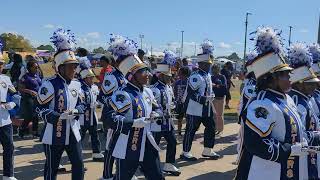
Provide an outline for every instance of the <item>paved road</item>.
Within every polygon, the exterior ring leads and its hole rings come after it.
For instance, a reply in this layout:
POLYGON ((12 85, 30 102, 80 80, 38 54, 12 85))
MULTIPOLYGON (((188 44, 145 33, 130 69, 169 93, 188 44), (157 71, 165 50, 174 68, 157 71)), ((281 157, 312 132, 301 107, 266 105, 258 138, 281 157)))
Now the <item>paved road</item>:
MULTIPOLYGON (((195 156, 200 158, 196 162, 187 162, 177 159, 177 163, 183 173, 178 177, 166 176, 166 179, 173 180, 182 180, 186 179, 199 180, 211 179, 222 180, 227 180, 232 179, 235 173, 236 166, 234 164, 236 157, 236 139, 238 128, 238 126, 235 121, 230 120, 226 120, 225 131, 222 136, 216 139, 216 145, 214 149, 216 151, 224 157, 218 160, 208 160, 201 158, 201 154, 203 147, 203 127, 202 125, 197 133, 193 144, 192 151, 195 156)), ((44 155, 42 152, 42 144, 38 142, 30 137, 23 140, 15 137, 15 176, 20 180, 30 180, 35 179, 39 180, 42 179, 44 160, 44 155)), ((85 166, 88 170, 85 175, 85 179, 90 180, 98 179, 102 173, 103 163, 99 162, 92 162, 91 155, 90 146, 88 146, 88 138, 86 138, 84 142, 84 158, 85 166)), ((62 161, 69 172, 58 175, 58 180, 64 180, 71 179, 70 168, 66 154, 64 154, 62 161)), ((178 137, 177 157, 178 159, 182 149, 182 137, 178 137)), ((165 151, 160 152, 161 160, 165 160, 165 151)), ((165 149, 166 142, 161 142, 161 148, 165 149)), ((0 159, 0 168, 2 170, 2 156, 0 159)), ((143 176, 137 176, 141 179, 144 179, 143 176)), ((0 178, 3 172, 0 170, 0 178)), ((2 147, 0 147, 0 152, 2 152, 2 147)))

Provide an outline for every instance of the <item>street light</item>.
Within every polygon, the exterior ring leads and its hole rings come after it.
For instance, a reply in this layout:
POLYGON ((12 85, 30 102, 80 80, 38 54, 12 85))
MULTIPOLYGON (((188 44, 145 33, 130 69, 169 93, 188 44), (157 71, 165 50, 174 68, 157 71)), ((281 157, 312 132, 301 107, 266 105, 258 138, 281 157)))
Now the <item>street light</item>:
POLYGON ((142 49, 142 40, 144 37, 143 33, 142 35, 141 33, 139 36, 141 44, 141 48, 139 49, 142 49))
POLYGON ((184 38, 183 34, 184 36, 184 31, 183 30, 181 31, 182 35, 181 46, 181 51, 180 49, 181 53, 181 59, 183 56, 183 44, 184 38))
POLYGON ((288 38, 289 48, 291 44, 291 36, 292 28, 294 27, 290 26, 289 27, 289 40, 288 38))
POLYGON ((248 20, 248 16, 253 14, 248 12, 246 14, 245 29, 245 34, 244 47, 244 51, 243 62, 243 66, 244 68, 246 57, 246 50, 247 36, 247 32, 248 20))

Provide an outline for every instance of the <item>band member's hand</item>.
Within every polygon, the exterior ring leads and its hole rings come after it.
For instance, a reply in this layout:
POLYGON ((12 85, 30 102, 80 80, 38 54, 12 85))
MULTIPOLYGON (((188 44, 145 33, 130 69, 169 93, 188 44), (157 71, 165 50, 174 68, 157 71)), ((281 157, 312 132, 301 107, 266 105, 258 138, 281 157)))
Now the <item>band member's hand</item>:
POLYGON ((63 112, 60 116, 60 119, 69 120, 74 119, 75 118, 74 114, 73 116, 71 111, 65 111, 67 112, 63 112))
POLYGON ((10 110, 14 108, 15 107, 15 103, 11 102, 7 103, 5 103, 1 104, 1 108, 8 110, 10 110))
POLYGON ((37 95, 37 92, 33 91, 30 91, 30 94, 34 97, 38 96, 37 95))
POLYGON ((289 155, 294 156, 303 156, 309 154, 305 151, 303 151, 303 145, 301 143, 297 143, 291 146, 291 154, 289 155))
POLYGON ((154 111, 152 111, 150 115, 150 118, 153 118, 160 117, 160 114, 154 111))
POLYGON ((207 100, 208 102, 212 102, 215 98, 214 96, 207 96, 207 100))
POLYGON ((98 104, 99 103, 94 102, 96 103, 91 103, 90 106, 91 109, 96 108, 97 108, 98 104))
POLYGON ((145 117, 141 117, 143 118, 134 119, 134 121, 132 127, 142 128, 143 127, 147 124, 149 123, 146 121, 145 122, 145 117))

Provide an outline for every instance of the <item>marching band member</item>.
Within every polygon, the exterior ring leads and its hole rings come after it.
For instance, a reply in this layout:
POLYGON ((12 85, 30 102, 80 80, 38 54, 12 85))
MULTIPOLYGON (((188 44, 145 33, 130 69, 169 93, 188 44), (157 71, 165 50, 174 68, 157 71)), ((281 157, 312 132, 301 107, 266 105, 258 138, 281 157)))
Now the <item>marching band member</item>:
POLYGON ((114 178, 116 180, 127 180, 131 179, 139 166, 142 168, 146 179, 159 180, 165 179, 164 178, 161 171, 158 151, 160 150, 155 141, 150 130, 150 121, 147 120, 151 117, 152 107, 152 92, 144 87, 149 81, 150 72, 144 63, 137 57, 137 44, 133 41, 129 39, 117 36, 110 49, 113 55, 118 57, 119 69, 128 80, 127 86, 119 90, 115 91, 110 99, 110 104, 113 109, 113 111, 108 112, 108 115, 111 127, 115 133, 114 134, 110 143, 112 151, 112 155, 116 158, 116 174, 114 178))
POLYGON ((100 142, 98 137, 97 128, 97 119, 96 108, 98 103, 97 102, 97 98, 99 91, 98 86, 95 85, 93 81, 95 75, 91 69, 89 68, 85 68, 80 70, 80 77, 81 87, 84 99, 83 100, 84 110, 84 114, 80 115, 79 119, 81 127, 81 139, 84 139, 87 131, 89 131, 89 132, 91 139, 91 144, 93 152, 92 157, 94 162, 95 161, 103 161, 104 157, 102 153, 100 153, 100 142))
POLYGON ((303 160, 306 154, 303 150, 304 143, 303 132, 303 127, 301 123, 297 108, 290 96, 286 94, 290 89, 291 86, 289 78, 289 74, 292 69, 285 61, 282 55, 281 44, 279 33, 268 27, 262 27, 257 29, 256 48, 259 55, 254 59, 248 71, 253 71, 257 80, 257 93, 256 97, 252 98, 247 106, 241 114, 244 126, 244 144, 241 149, 240 158, 235 179, 240 180, 246 179, 251 180, 267 180, 271 179, 275 180, 286 179, 303 179, 305 171, 303 160))
POLYGON ((151 87, 152 92, 158 103, 161 108, 163 115, 163 120, 159 122, 155 122, 151 124, 151 129, 153 132, 156 143, 159 144, 162 137, 163 137, 167 140, 166 162, 163 167, 163 171, 179 177, 181 173, 178 168, 174 165, 175 161, 176 149, 177 142, 175 137, 174 124, 172 117, 172 111, 174 107, 173 103, 173 95, 171 89, 172 89, 170 85, 172 75, 170 66, 174 65, 177 57, 172 51, 164 50, 165 55, 162 63, 158 64, 155 71, 159 73, 158 77, 158 81, 153 85, 151 87))
POLYGON ((38 115, 45 123, 42 135, 41 136, 41 140, 44 145, 44 149, 46 160, 44 170, 44 179, 47 180, 56 179, 59 162, 64 151, 66 151, 72 166, 72 180, 84 180, 84 171, 81 142, 80 144, 81 136, 79 130, 80 126, 77 115, 83 113, 83 108, 81 104, 81 83, 73 79, 75 75, 78 62, 71 48, 75 41, 73 33, 68 30, 59 29, 53 33, 52 41, 58 50, 54 57, 54 63, 57 74, 51 78, 44 81, 39 89, 37 98, 39 105, 37 108, 38 115))
MULTIPOLYGON (((256 88, 256 79, 254 75, 254 72, 249 72, 248 69, 254 59, 258 56, 257 52, 253 51, 248 54, 247 55, 247 61, 245 64, 245 78, 243 83, 244 85, 242 89, 239 91, 241 91, 241 95, 240 100, 238 112, 238 113, 240 116, 241 112, 247 104, 250 99, 256 96, 255 90, 256 88)), ((239 118, 239 122, 240 124, 240 120, 239 118)))
MULTIPOLYGON (((319 44, 315 43, 314 43, 310 45, 309 46, 309 52, 311 53, 313 61, 313 63, 311 67, 313 71, 319 79, 320 75, 320 48, 319 44)), ((313 95, 311 99, 310 99, 312 103, 314 109, 316 113, 318 118, 320 119, 320 88, 319 83, 317 88, 313 93, 313 95)), ((318 178, 320 178, 320 155, 318 152, 317 155, 317 163, 318 169, 317 167, 318 173, 318 178)), ((318 123, 317 124, 317 131, 320 131, 320 122, 318 123)))
POLYGON ((247 55, 247 61, 245 65, 245 79, 243 83, 244 85, 242 90, 241 91, 241 95, 238 110, 238 123, 240 124, 240 128, 238 134, 237 153, 238 151, 237 162, 238 163, 240 157, 240 153, 242 148, 243 142, 243 134, 244 129, 243 122, 241 119, 241 114, 243 110, 246 106, 250 100, 252 98, 256 96, 256 79, 254 75, 254 72, 250 71, 250 66, 252 62, 258 55, 255 51, 253 51, 248 54, 247 55))
MULTIPOLYGON (((292 98, 297 106, 301 121, 307 134, 308 144, 314 146, 318 145, 319 141, 315 136, 315 132, 319 126, 319 120, 317 116, 311 101, 311 96, 318 85, 320 81, 313 72, 310 68, 312 63, 312 56, 308 49, 306 45, 302 43, 296 43, 289 47, 288 54, 288 58, 292 67, 294 68, 290 77, 290 80, 292 84, 292 89, 289 94, 292 98)), ((306 178, 311 179, 318 179, 317 160, 317 153, 310 153, 307 157, 307 171, 306 178)))
MULTIPOLYGON (((112 111, 112 107, 109 105, 109 101, 111 97, 114 92, 115 91, 122 88, 126 86, 126 80, 124 76, 118 67, 118 61, 115 61, 111 63, 113 64, 111 72, 105 72, 105 74, 103 80, 101 84, 101 90, 98 97, 98 100, 104 104, 102 112, 101 119, 103 123, 104 131, 105 131, 107 135, 107 139, 105 152, 103 176, 102 179, 113 179, 113 173, 112 175, 114 161, 114 157, 112 155, 113 150, 112 150, 110 145, 111 139, 112 139, 115 132, 112 129, 107 121, 107 117, 106 116, 111 109, 112 111)), ((113 54, 114 54, 112 45, 116 44, 119 37, 115 35, 112 35, 110 39, 110 45, 109 50, 113 54)))
POLYGON ((3 45, 1 41, 0 42, 0 97, 1 102, 0 107, 0 141, 3 148, 3 180, 17 180, 14 176, 14 154, 13 133, 13 129, 11 120, 10 111, 17 107, 18 104, 14 102, 16 91, 9 77, 3 74, 2 73, 5 63, 2 54, 2 49, 3 45))
POLYGON ((183 151, 179 158, 191 161, 197 160, 197 158, 192 155, 191 150, 192 143, 195 134, 199 127, 201 123, 205 126, 204 135, 204 149, 202 153, 202 157, 207 157, 213 159, 218 159, 220 156, 211 149, 214 147, 215 135, 214 108, 212 102, 214 98, 214 94, 212 89, 212 85, 211 76, 209 73, 211 67, 212 61, 212 56, 213 46, 211 41, 207 40, 202 44, 203 54, 198 55, 197 60, 199 68, 191 74, 188 80, 188 85, 185 94, 186 114, 186 129, 183 141, 183 151))

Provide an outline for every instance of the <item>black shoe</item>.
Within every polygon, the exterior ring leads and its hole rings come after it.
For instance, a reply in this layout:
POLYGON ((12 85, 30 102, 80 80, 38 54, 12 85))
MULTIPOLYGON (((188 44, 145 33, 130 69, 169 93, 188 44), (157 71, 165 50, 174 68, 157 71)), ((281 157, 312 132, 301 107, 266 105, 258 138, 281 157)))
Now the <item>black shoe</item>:
POLYGON ((181 153, 180 158, 187 161, 197 161, 197 158, 195 157, 186 157, 186 156, 182 154, 181 153))
POLYGON ((167 171, 163 170, 163 172, 167 173, 173 176, 180 176, 181 172, 177 171, 167 171))
POLYGON ((202 154, 203 157, 208 158, 212 160, 216 160, 220 158, 220 155, 215 153, 211 155, 204 155, 202 154))
POLYGON ((40 134, 38 133, 34 133, 33 136, 33 138, 39 138, 40 136, 40 134))
POLYGON ((19 128, 18 131, 18 136, 22 139, 24 139, 24 130, 19 128))
POLYGON ((66 172, 66 169, 63 165, 59 165, 58 170, 58 172, 66 172))

